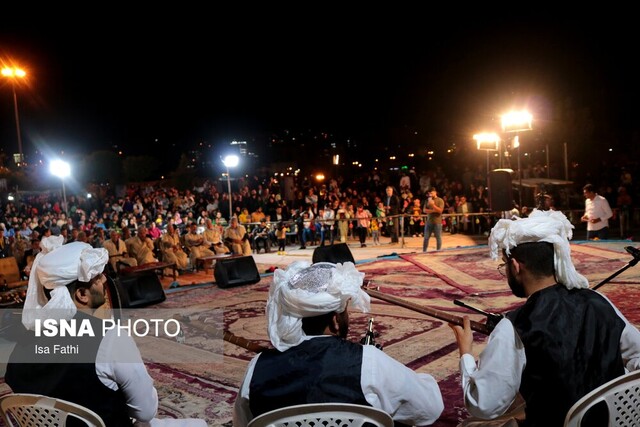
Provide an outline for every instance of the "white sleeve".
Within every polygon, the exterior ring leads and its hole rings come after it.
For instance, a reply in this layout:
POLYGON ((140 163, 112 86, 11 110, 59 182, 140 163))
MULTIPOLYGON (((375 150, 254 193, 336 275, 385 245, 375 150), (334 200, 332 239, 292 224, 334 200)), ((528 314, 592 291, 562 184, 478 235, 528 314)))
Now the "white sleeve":
POLYGON ((624 365, 628 371, 634 371, 640 369, 640 332, 636 327, 632 325, 613 303, 603 294, 599 293, 601 295, 610 303, 619 317, 626 323, 620 339, 620 347, 624 365))
POLYGON ((361 376, 361 384, 362 390, 368 403, 389 413, 395 421, 411 425, 429 425, 435 422, 441 414, 444 408, 442 397, 438 384, 432 376, 424 373, 417 373, 407 367, 375 347, 375 346, 363 346, 363 358, 361 376))
POLYGON ((514 400, 519 390, 522 375, 526 362, 524 347, 516 333, 511 322, 507 319, 502 319, 490 335, 485 349, 480 353, 478 367, 472 355, 464 354, 460 360, 460 367, 462 379, 462 385, 466 408, 472 416, 484 419, 491 419, 503 414, 509 407, 514 400))
POLYGON ((612 218, 613 214, 610 206, 607 200, 604 198, 601 205, 602 206, 602 210, 604 214, 602 218, 601 218, 603 221, 612 218))
POLYGON ((115 329, 111 329, 105 336, 100 344, 96 358, 96 373, 103 384, 113 390, 122 389, 126 398, 126 402, 129 408, 129 416, 143 422, 148 422, 155 416, 158 406, 158 399, 157 392, 153 384, 153 380, 147 371, 134 340, 126 335, 118 336, 115 329))
POLYGON ((233 427, 246 427, 248 423, 252 420, 253 416, 250 409, 249 390, 251 380, 259 355, 259 354, 251 360, 247 368, 244 378, 237 395, 233 410, 233 427))

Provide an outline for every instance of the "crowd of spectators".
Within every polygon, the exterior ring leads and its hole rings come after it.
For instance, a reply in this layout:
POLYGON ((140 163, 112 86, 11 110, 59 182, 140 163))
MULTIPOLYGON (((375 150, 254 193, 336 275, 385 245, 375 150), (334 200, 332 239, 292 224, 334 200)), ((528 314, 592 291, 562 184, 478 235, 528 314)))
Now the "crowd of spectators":
MULTIPOLYGON (((282 253, 283 228, 303 249, 308 244, 327 244, 357 239, 356 207, 360 205, 373 216, 367 235, 372 237, 389 236, 390 226, 398 218, 389 217, 384 208, 385 188, 392 185, 401 199, 399 214, 403 217, 401 233, 406 236, 422 236, 424 231, 426 192, 435 186, 445 205, 444 214, 443 227, 445 232, 487 234, 499 216, 490 211, 485 171, 481 166, 475 169, 465 168, 463 172, 450 177, 440 167, 421 175, 412 169, 386 175, 374 171, 347 182, 335 176, 321 183, 307 178, 293 180, 293 186, 286 188, 284 179, 251 177, 235 181, 232 193, 233 214, 249 233, 258 229, 263 237, 265 230, 260 228, 261 221, 266 220, 269 245, 262 241, 264 251, 277 245, 282 253)), ((22 270, 38 249, 38 240, 50 233, 64 235, 67 242, 83 241, 100 248, 113 230, 124 240, 136 233, 139 227, 145 227, 150 238, 156 242, 171 224, 182 235, 187 233, 189 224, 195 223, 202 234, 208 220, 219 228, 227 227, 229 218, 229 196, 223 185, 207 181, 184 191, 154 183, 129 185, 117 194, 112 188, 104 187, 91 198, 78 195, 69 195, 66 213, 61 198, 46 193, 24 197, 12 202, 3 202, 0 206, 0 256, 15 256, 22 270)), ((599 193, 608 199, 614 211, 627 218, 625 225, 628 229, 633 221, 633 179, 630 171, 622 169, 620 175, 610 183, 598 187, 599 193)))

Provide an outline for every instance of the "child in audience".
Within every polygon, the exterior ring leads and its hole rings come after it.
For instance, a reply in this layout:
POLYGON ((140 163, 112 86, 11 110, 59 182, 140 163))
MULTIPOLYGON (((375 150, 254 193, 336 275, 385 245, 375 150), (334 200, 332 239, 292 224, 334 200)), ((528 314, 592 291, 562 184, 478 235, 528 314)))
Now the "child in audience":
POLYGON ((278 243, 278 250, 277 254, 280 255, 285 255, 286 241, 286 235, 287 229, 282 222, 279 222, 276 231, 276 236, 278 243))
POLYGON ((378 218, 374 217, 371 220, 370 228, 374 246, 375 245, 380 245, 379 238, 379 225, 378 218))

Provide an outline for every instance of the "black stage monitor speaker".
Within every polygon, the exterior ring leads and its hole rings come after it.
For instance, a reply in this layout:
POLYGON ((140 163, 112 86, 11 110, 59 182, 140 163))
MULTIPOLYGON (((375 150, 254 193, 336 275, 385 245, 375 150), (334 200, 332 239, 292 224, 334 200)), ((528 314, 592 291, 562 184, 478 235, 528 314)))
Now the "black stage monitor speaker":
POLYGON ((221 288, 225 288, 250 284, 254 284, 260 282, 260 276, 253 256, 233 256, 217 260, 214 269, 214 276, 216 284, 221 288))
POLYGON ((157 275, 153 271, 146 274, 133 275, 124 277, 120 277, 115 280, 119 298, 120 308, 137 308, 159 303, 164 301, 166 298, 162 285, 157 275))
POLYGON ((490 210, 494 211, 507 211, 513 209, 513 202, 511 176, 513 171, 509 169, 497 169, 490 172, 489 181, 490 210))
POLYGON ((355 264, 354 258, 347 244, 345 243, 341 243, 337 244, 325 246, 320 246, 315 249, 313 253, 312 260, 313 263, 322 262, 338 263, 351 262, 355 264))

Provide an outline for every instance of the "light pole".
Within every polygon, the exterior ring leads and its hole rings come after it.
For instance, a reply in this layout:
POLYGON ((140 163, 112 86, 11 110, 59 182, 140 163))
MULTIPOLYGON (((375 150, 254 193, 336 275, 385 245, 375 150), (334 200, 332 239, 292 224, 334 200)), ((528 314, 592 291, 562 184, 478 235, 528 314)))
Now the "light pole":
POLYGON ((53 160, 50 165, 50 172, 61 179, 62 183, 63 203, 63 208, 64 212, 68 217, 67 207, 67 203, 65 185, 65 178, 70 175, 70 167, 69 163, 61 160, 53 160))
POLYGON ((239 163, 239 157, 235 155, 227 155, 222 161, 226 168, 227 180, 228 185, 229 205, 229 222, 233 215, 232 204, 232 199, 231 186, 229 168, 236 167, 239 163))
POLYGON ((489 187, 489 170, 490 166, 489 161, 489 151, 495 151, 499 150, 500 137, 495 133, 481 133, 473 135, 473 139, 477 142, 477 150, 486 150, 487 165, 486 170, 487 178, 487 187, 489 187))
POLYGON ((15 87, 17 78, 22 78, 23 80, 26 76, 26 72, 19 68, 4 67, 1 71, 1 75, 11 80, 12 89, 13 93, 15 118, 17 135, 18 142, 19 160, 17 163, 18 166, 21 166, 24 160, 22 146, 19 116, 17 99, 17 95, 15 87))
POLYGON ((517 147, 518 151, 518 166, 519 188, 519 205, 522 210, 522 174, 520 162, 520 144, 518 132, 523 131, 528 131, 532 130, 532 115, 526 111, 513 111, 502 115, 502 127, 504 132, 512 133, 516 133, 514 140, 514 147, 517 147))

